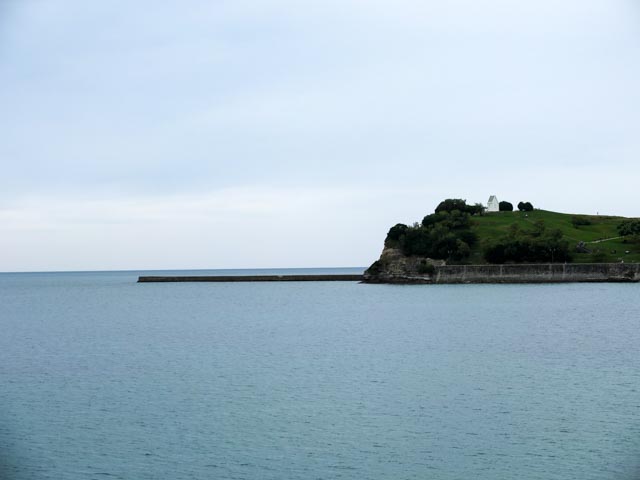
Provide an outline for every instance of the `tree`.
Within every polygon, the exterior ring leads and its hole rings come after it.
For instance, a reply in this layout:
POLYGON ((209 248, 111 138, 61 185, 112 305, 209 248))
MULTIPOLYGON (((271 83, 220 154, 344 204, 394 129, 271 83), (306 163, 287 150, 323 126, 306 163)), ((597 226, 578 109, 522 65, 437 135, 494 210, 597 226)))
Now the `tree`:
POLYGON ((405 234, 409 227, 408 226, 404 224, 398 223, 390 229, 387 235, 387 239, 394 240, 399 240, 401 236, 405 234))
POLYGON ((427 228, 440 222, 444 220, 448 214, 448 212, 440 212, 442 213, 437 213, 426 215, 423 219, 421 223, 422 227, 423 227, 427 228))
POLYGON ((422 274, 433 275, 435 272, 435 266, 432 264, 423 259, 418 265, 417 269, 418 273, 422 274))
POLYGON ((486 208, 482 204, 478 203, 471 205, 466 205, 466 200, 462 199, 444 199, 436 208, 434 213, 440 213, 445 211, 450 212, 456 210, 467 213, 471 215, 482 214, 486 208))
POLYGON ((480 203, 476 203, 472 206, 468 206, 468 210, 471 215, 483 215, 486 209, 486 207, 480 203))
POLYGON ((456 246, 455 250, 451 256, 456 260, 462 260, 470 256, 471 252, 470 246, 464 241, 458 238, 456 241, 456 246))
POLYGON ((408 256, 414 255, 431 256, 430 254, 432 250, 432 242, 430 236, 429 231, 420 227, 416 228, 411 227, 407 232, 402 247, 403 253, 408 256))
POLYGON ((585 226, 592 225, 592 221, 587 217, 583 216, 573 216, 571 220, 572 225, 576 228, 578 228, 581 226, 585 226))
POLYGON ((640 219, 630 219, 622 222, 617 226, 617 230, 621 236, 634 235, 640 235, 640 219))
POLYGON ((444 225, 450 229, 460 230, 463 229, 470 228, 471 224, 471 216, 469 213, 458 210, 454 210, 450 211, 443 211, 425 216, 421 223, 422 227, 428 228, 437 224, 444 225))
POLYGON ((554 262, 570 260, 569 243, 562 238, 562 231, 546 229, 543 221, 537 221, 532 230, 522 230, 518 228, 511 228, 507 235, 486 246, 484 250, 484 257, 490 263, 521 262, 554 262))
POLYGON ((446 199, 439 203, 435 210, 435 214, 443 211, 447 211, 449 212, 454 210, 465 211, 467 207, 466 200, 460 199, 446 199))
POLYGON ((522 202, 522 201, 518 203, 518 207, 519 211, 526 212, 533 211, 534 207, 533 206, 530 202, 522 202))
POLYGON ((472 246, 477 242, 477 236, 471 229, 473 212, 481 211, 483 207, 480 205, 468 206, 464 200, 456 199, 448 199, 440 203, 435 213, 427 215, 423 218, 422 222, 409 226, 398 224, 390 229, 385 242, 385 246, 400 248, 405 255, 409 256, 413 255, 424 256, 436 259, 450 259, 456 261, 462 261, 470 255, 472 246))
POLYGON ((499 204, 499 211, 513 211, 513 206, 510 202, 504 201, 500 201, 499 204))

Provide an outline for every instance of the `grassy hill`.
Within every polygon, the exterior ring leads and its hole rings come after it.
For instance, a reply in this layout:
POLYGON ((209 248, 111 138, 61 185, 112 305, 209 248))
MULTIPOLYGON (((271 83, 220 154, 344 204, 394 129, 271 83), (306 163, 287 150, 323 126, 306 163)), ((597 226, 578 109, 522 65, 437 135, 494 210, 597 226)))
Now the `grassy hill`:
POLYGON ((482 255, 482 246, 486 243, 491 242, 507 234, 511 225, 516 223, 523 229, 530 229, 537 220, 543 220, 547 229, 559 229, 572 248, 581 241, 585 242, 588 249, 594 252, 601 251, 599 259, 592 254, 578 253, 573 253, 573 263, 589 263, 598 261, 611 262, 640 262, 640 244, 625 242, 624 238, 620 237, 616 227, 626 218, 622 217, 565 214, 542 210, 535 210, 528 212, 504 212, 486 213, 481 216, 477 215, 473 217, 472 230, 477 234, 480 241, 472 250, 469 262, 475 264, 486 263, 482 255), (589 220, 591 224, 577 227, 573 225, 572 220, 575 216, 589 220))

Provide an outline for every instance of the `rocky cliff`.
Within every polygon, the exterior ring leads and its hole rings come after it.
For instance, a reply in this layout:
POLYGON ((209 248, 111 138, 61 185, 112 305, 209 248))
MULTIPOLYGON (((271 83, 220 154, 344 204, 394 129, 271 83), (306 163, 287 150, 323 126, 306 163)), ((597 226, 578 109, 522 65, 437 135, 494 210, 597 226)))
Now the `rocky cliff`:
POLYGON ((438 267, 445 266, 445 261, 415 256, 405 256, 400 249, 395 248, 385 247, 379 259, 370 266, 364 273, 364 281, 367 283, 433 283, 433 279, 438 267))

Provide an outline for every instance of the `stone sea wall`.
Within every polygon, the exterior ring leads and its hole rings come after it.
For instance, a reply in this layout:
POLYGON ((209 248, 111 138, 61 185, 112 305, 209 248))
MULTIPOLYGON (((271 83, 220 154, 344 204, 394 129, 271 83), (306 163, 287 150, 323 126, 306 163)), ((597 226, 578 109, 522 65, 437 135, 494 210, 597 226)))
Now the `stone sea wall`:
POLYGON ((613 264, 538 264, 516 265, 485 265, 449 266, 437 267, 433 283, 542 283, 565 282, 636 282, 640 280, 640 264, 628 264, 617 263, 613 264))
POLYGON ((363 280, 363 275, 355 274, 310 274, 306 275, 249 275, 227 276, 140 276, 137 283, 155 283, 178 282, 215 282, 219 283, 240 282, 287 282, 310 281, 359 281, 363 280))
POLYGON ((632 263, 566 264, 516 264, 494 265, 447 265, 442 261, 419 257, 406 257, 399 249, 386 247, 379 258, 364 274, 363 283, 415 283, 438 284, 475 283, 549 283, 572 282, 640 282, 640 264, 632 263))
POLYGON ((419 274, 414 272, 398 273, 392 271, 365 272, 363 282, 368 283, 414 283, 437 284, 492 283, 552 283, 575 282, 640 282, 640 264, 608 263, 610 264, 524 264, 502 265, 453 265, 435 266, 432 273, 419 274))

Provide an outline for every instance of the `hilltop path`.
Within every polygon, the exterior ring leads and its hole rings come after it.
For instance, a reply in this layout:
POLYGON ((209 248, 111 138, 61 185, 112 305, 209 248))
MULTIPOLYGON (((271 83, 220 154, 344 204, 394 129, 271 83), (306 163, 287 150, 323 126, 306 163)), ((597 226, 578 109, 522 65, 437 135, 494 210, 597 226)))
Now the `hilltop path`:
POLYGON ((612 237, 598 240, 587 242, 584 243, 590 244, 594 244, 617 239, 624 238, 624 236, 618 236, 616 237, 612 237))

